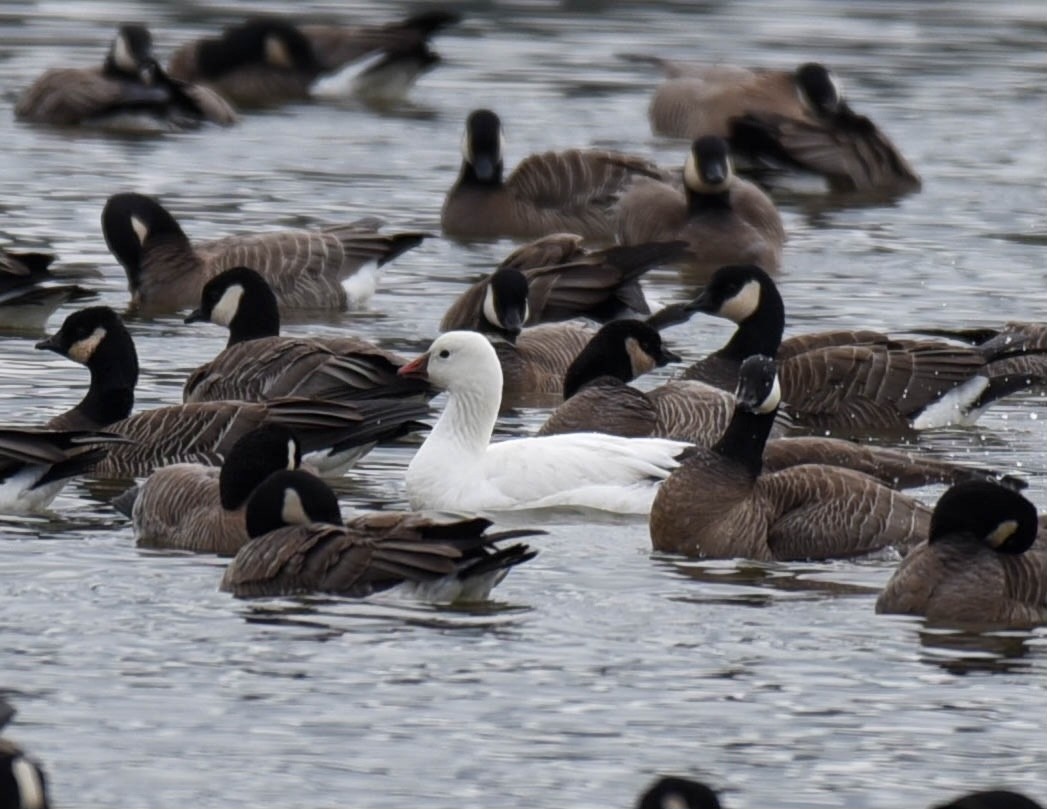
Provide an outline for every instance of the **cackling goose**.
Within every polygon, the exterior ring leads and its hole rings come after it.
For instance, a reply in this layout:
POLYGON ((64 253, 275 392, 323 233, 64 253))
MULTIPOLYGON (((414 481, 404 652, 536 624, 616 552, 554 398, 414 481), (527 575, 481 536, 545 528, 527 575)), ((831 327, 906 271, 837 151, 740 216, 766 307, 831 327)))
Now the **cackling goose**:
POLYGON ((919 615, 934 623, 1027 626, 1042 624, 1047 617, 1047 534, 1037 537, 1039 525, 1035 506, 1019 494, 986 481, 957 484, 943 494, 934 509, 927 540, 912 550, 902 561, 876 602, 876 612, 919 615))
POLYGON ((74 284, 61 283, 63 277, 52 272, 49 268, 54 258, 51 254, 31 252, 10 252, 0 248, 0 330, 25 331, 38 331, 43 329, 47 320, 60 305, 72 301, 78 301, 95 297, 96 293, 74 284))
MULTIPOLYGON (((0 807, 7 809, 49 809, 49 801, 46 777, 38 763, 25 756, 21 749, 11 741, 0 738, 0 807)), ((16 711, 0 697, 0 732, 9 723, 16 711)))
POLYGON ((132 296, 132 307, 149 312, 168 312, 197 306, 205 281, 226 269, 247 265, 259 272, 270 284, 283 308, 342 310, 367 300, 374 292, 377 279, 374 270, 421 243, 428 234, 416 233, 379 234, 380 221, 370 218, 316 230, 282 230, 258 234, 233 236, 193 245, 172 215, 152 198, 136 193, 119 193, 108 198, 102 213, 102 228, 107 246, 124 268, 132 296))

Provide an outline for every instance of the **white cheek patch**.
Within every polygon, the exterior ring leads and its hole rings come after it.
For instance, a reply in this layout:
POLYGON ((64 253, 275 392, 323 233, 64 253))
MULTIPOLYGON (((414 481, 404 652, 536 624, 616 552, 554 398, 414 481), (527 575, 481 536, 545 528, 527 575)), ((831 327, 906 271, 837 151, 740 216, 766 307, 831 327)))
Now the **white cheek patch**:
POLYGON ((745 283, 738 293, 722 303, 716 314, 737 323, 741 323, 753 315, 756 311, 760 303, 761 290, 760 283, 754 279, 745 283))
POLYGON ((684 180, 686 187, 694 191, 700 191, 704 188, 693 152, 689 152, 686 159, 684 167, 684 180))
POLYGON ((296 457, 297 453, 297 445, 295 439, 290 439, 287 444, 288 456, 286 469, 294 471, 297 467, 296 457))
POLYGON ((272 66, 290 69, 294 65, 286 45, 282 39, 275 35, 271 35, 266 38, 264 50, 266 62, 272 66))
POLYGON ((103 327, 96 327, 92 334, 72 344, 67 354, 70 360, 86 365, 97 349, 99 345, 106 336, 107 330, 103 327))
POLYGON ((473 153, 470 133, 467 129, 462 137, 461 146, 461 151, 463 159, 467 162, 471 164, 473 160, 473 153))
POLYGON ((767 414, 772 412, 779 406, 781 398, 780 384, 777 376, 775 376, 773 386, 771 391, 761 404, 760 403, 752 412, 759 414, 767 414))
POLYGON ((283 504, 281 511, 281 517, 284 522, 289 525, 306 524, 311 522, 307 514, 298 492, 292 488, 287 488, 284 492, 283 504))
POLYGON ((123 71, 129 73, 133 73, 137 72, 138 66, 136 59, 125 36, 119 34, 114 41, 112 51, 113 62, 123 71))
POLYGON ((131 226, 138 239, 140 244, 143 246, 149 234, 149 229, 146 223, 136 216, 131 216, 130 220, 131 226))
POLYGON ((498 316, 495 304, 493 287, 488 285, 485 292, 482 310, 484 318, 491 324, 500 327, 502 324, 498 316))
POLYGON ((20 798, 20 806, 24 809, 42 809, 45 805, 45 798, 43 785, 37 768, 23 757, 18 757, 11 762, 10 767, 11 773, 17 785, 20 798))
POLYGON ((1012 536, 1018 530, 1018 523, 1014 520, 1007 520, 999 524, 992 532, 987 535, 986 540, 987 544, 994 548, 998 548, 1012 536))
POLYGON ((649 355, 640 345, 635 338, 630 337, 625 340, 625 347, 630 360, 633 376, 638 377, 654 369, 656 365, 654 358, 649 355))
POLYGON ((675 792, 664 795, 661 799, 660 809, 690 809, 690 805, 687 799, 675 792))
POLYGON ((210 321, 218 325, 228 327, 237 314, 244 291, 242 284, 233 284, 224 291, 218 302, 212 309, 210 321))

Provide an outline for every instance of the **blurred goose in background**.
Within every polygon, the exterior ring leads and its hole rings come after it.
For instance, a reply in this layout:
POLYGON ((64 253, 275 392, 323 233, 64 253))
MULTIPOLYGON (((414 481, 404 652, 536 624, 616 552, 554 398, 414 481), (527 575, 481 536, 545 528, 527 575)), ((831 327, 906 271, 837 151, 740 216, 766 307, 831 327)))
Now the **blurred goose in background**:
POLYGON ((654 133, 691 140, 712 134, 729 140, 733 153, 747 165, 759 169, 798 171, 822 176, 832 191, 866 191, 901 194, 920 190, 921 179, 897 149, 870 119, 854 112, 844 99, 838 81, 824 65, 810 61, 791 71, 703 65, 640 57, 661 67, 668 78, 655 92, 648 111, 654 133))
POLYGON ((522 543, 500 548, 496 542, 541 533, 529 529, 488 534, 489 521, 477 518, 390 512, 361 515, 344 526, 335 494, 322 481, 303 471, 286 471, 273 474, 251 494, 246 507, 246 527, 252 539, 241 549, 227 569, 220 588, 241 597, 286 595, 298 593, 321 592, 360 598, 404 584, 416 598, 443 603, 486 600, 511 567, 533 558, 537 553, 522 543))
POLYGON ((431 35, 461 19, 452 12, 435 10, 422 12, 399 22, 377 26, 350 26, 330 24, 296 24, 287 19, 273 16, 257 17, 225 29, 219 36, 201 39, 183 45, 173 53, 168 68, 174 77, 207 84, 241 108, 272 106, 322 95, 350 95, 368 102, 385 104, 401 100, 419 77, 440 62, 439 56, 428 46, 431 35), (339 75, 349 70, 349 78, 339 75))
POLYGON ((80 274, 54 273, 49 268, 54 259, 54 255, 32 252, 10 252, 0 248, 0 331, 39 331, 43 329, 47 320, 57 308, 65 303, 93 298, 97 293, 74 284, 61 283, 68 277, 80 277, 80 274))
POLYGON ((690 779, 670 776, 658 777, 638 799, 635 809, 721 809, 721 805, 715 792, 703 784, 690 779))
POLYGON ((933 511, 928 538, 904 558, 876 602, 876 612, 920 615, 934 623, 1023 626, 1041 625, 1047 618, 1047 533, 1041 532, 1035 507, 1020 494, 985 481, 956 484, 942 495, 933 511))
MULTIPOLYGON (((722 437, 735 411, 735 396, 721 389, 695 380, 673 380, 646 392, 626 383, 656 366, 680 360, 664 348, 659 332, 641 321, 615 321, 602 327, 568 369, 564 382, 564 400, 537 432, 538 436, 577 432, 601 432, 630 437, 662 437, 688 441, 702 447, 710 447, 722 437)), ((992 470, 971 467, 885 448, 825 437, 772 437, 765 446, 762 468, 770 472, 805 463, 827 464, 863 472, 894 488, 909 488, 937 482, 952 483, 968 480, 991 480, 1019 490, 1027 485, 1024 480, 992 470)), ((786 433, 788 418, 779 420, 772 429, 772 436, 786 433)))
POLYGON ((783 398, 794 424, 838 436, 861 436, 904 433, 954 423, 971 424, 996 396, 1013 392, 1015 379, 1008 364, 996 364, 1027 349, 1009 346, 966 347, 935 340, 898 340, 874 331, 841 331, 806 334, 782 340, 785 318, 784 305, 778 289, 766 272, 756 266, 730 266, 719 269, 700 295, 683 308, 730 319, 738 326, 727 345, 684 370, 683 378, 701 380, 730 391, 736 384, 740 362, 755 352, 778 357, 783 398), (993 381, 1005 377, 1009 384, 997 387, 993 381))
POLYGON ((151 34, 144 26, 126 24, 120 26, 101 68, 60 68, 48 70, 22 93, 15 106, 15 114, 18 119, 34 123, 61 126, 81 125, 123 131, 150 132, 194 129, 206 122, 229 126, 237 121, 237 115, 225 100, 209 89, 170 78, 160 67, 153 54, 151 34))
POLYGON ((596 433, 513 439, 490 444, 499 408, 502 385, 501 370, 495 350, 484 336, 474 332, 448 332, 436 339, 426 353, 399 369, 401 374, 419 374, 448 393, 447 403, 433 430, 409 464, 406 476, 407 492, 412 508, 487 511, 557 507, 580 507, 620 513, 646 514, 658 484, 678 465, 677 457, 688 443, 657 439, 628 439, 596 433))
POLYGON ((999 789, 975 792, 961 796, 946 804, 939 804, 931 809, 1044 809, 1042 804, 1014 791, 999 789))
POLYGON ((711 449, 696 448, 689 452, 657 492, 650 515, 650 530, 654 549, 705 558, 745 558, 757 560, 792 560, 856 557, 889 546, 904 551, 927 536, 931 512, 924 505, 866 475, 836 466, 802 464, 771 473, 763 470, 763 452, 782 397, 773 359, 757 354, 741 364, 734 413, 725 432, 711 449))
POLYGON ((670 183, 648 180, 638 181, 623 195, 618 208, 617 233, 621 244, 633 245, 656 240, 683 239, 689 247, 687 258, 677 263, 690 283, 704 283, 718 267, 728 264, 752 263, 774 272, 780 268, 786 233, 775 205, 757 186, 735 175, 726 142, 720 137, 708 136, 694 140, 684 165, 682 191, 670 183))
POLYGON ((261 403, 234 401, 204 402, 162 407, 131 415, 139 368, 133 340, 118 315, 107 307, 93 307, 70 314, 56 334, 36 345, 37 349, 50 350, 88 367, 91 375, 90 387, 79 405, 49 421, 48 427, 65 430, 102 429, 130 439, 133 443, 110 446, 108 455, 91 468, 91 475, 100 478, 144 477, 158 467, 180 462, 218 465, 240 436, 268 422, 284 425, 297 435, 305 452, 314 453, 310 461, 323 474, 338 475, 381 440, 395 438, 419 426, 416 421, 429 412, 426 403, 401 400, 373 400, 358 402, 317 401, 290 396, 261 403))
POLYGON ((491 333, 513 340, 524 326, 584 317, 601 322, 625 316, 646 315, 651 312, 638 280, 651 268, 680 259, 686 250, 685 242, 657 242, 629 247, 618 246, 590 252, 582 246, 583 238, 574 234, 554 234, 525 245, 512 252, 492 274, 475 283, 452 304, 440 323, 440 331, 469 330, 491 333))
POLYGON ((296 229, 235 236, 193 245, 173 216, 154 199, 134 192, 111 195, 102 211, 102 228, 107 246, 124 268, 132 296, 131 307, 148 312, 168 312, 197 306, 205 281, 224 270, 239 266, 249 266, 265 277, 283 308, 341 310, 363 303, 373 295, 377 282, 376 269, 417 245, 428 235, 421 233, 379 234, 380 220, 369 218, 316 230, 296 229))
POLYGON ((609 244, 615 240, 615 207, 620 196, 634 179, 640 176, 667 179, 668 174, 646 159, 608 150, 584 149, 541 153, 526 158, 504 179, 503 149, 504 139, 499 117, 491 110, 481 109, 471 112, 467 119, 460 174, 446 196, 441 214, 444 236, 461 241, 507 238, 522 240, 539 238, 561 232, 574 233, 590 241, 609 244))
POLYGON ((249 268, 240 267, 224 271, 207 282, 203 289, 199 307, 185 318, 185 322, 209 322, 229 328, 228 345, 213 360, 196 369, 189 377, 183 389, 183 402, 193 402, 238 399, 253 401, 289 396, 345 400, 367 398, 425 397, 429 387, 419 380, 397 376, 397 370, 406 360, 358 337, 281 337, 277 299, 265 279, 249 268))
MULTIPOLYGON (((46 778, 42 769, 37 762, 25 756, 21 749, 11 741, 0 738, 0 807, 7 809, 48 809, 50 805, 49 801, 46 778)), ((0 732, 4 729, 16 712, 6 701, 0 698, 0 732)))

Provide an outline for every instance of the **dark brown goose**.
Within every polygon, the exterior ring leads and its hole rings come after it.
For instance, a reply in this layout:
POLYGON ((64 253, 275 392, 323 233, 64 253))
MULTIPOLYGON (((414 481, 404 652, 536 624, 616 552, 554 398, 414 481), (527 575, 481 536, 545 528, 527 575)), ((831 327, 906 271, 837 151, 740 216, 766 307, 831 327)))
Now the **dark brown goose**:
POLYGON ((285 230, 249 235, 231 236, 193 246, 175 218, 154 199, 134 192, 111 195, 102 212, 102 228, 107 246, 125 270, 132 296, 131 307, 148 312, 168 312, 197 306, 205 281, 224 270, 247 265, 261 274, 272 287, 282 308, 342 310, 365 301, 373 294, 377 280, 374 270, 419 244, 428 234, 419 233, 379 234, 380 221, 372 218, 316 230, 285 230))
POLYGON ((50 420, 48 427, 65 430, 100 429, 131 439, 131 443, 110 447, 108 455, 91 468, 92 476, 102 478, 144 477, 161 465, 184 462, 218 465, 240 436, 265 424, 274 423, 288 427, 298 436, 304 452, 315 453, 310 462, 324 474, 338 475, 380 441, 396 437, 418 426, 414 421, 429 412, 424 403, 401 400, 372 400, 360 402, 313 401, 292 396, 257 404, 239 401, 205 402, 163 407, 131 415, 139 365, 132 338, 117 314, 107 307, 92 307, 69 315, 56 335, 37 344, 38 349, 51 350, 88 367, 92 379, 87 394, 75 408, 50 420))
POLYGON ((865 436, 876 433, 895 434, 953 423, 972 423, 989 402, 984 400, 997 373, 996 362, 1009 357, 1012 347, 966 347, 934 340, 898 340, 874 331, 846 331, 805 334, 782 341, 785 315, 783 301, 772 279, 757 266, 732 266, 719 269, 701 294, 684 308, 731 319, 738 327, 726 346, 692 365, 683 373, 684 378, 701 380, 728 390, 734 388, 740 363, 754 352, 778 356, 783 400, 795 424, 838 436, 865 436))
POLYGON ((785 232, 779 215, 771 199, 754 184, 735 176, 725 140, 718 137, 703 137, 693 142, 684 167, 682 191, 671 184, 652 180, 638 181, 623 195, 619 206, 617 227, 619 242, 628 245, 660 240, 683 239, 690 248, 686 258, 678 263, 690 283, 704 283, 718 267, 728 264, 753 263, 773 272, 780 268, 785 232))
MULTIPOLYGON (((0 738, 0 806, 12 809, 49 809, 49 802, 46 777, 38 763, 26 756, 18 746, 9 740, 0 738)), ((0 698, 0 732, 4 729, 16 712, 6 701, 0 698)))
POLYGON ((1047 534, 1037 537, 1039 525, 1035 506, 1022 496, 992 483, 957 484, 942 495, 933 512, 927 541, 914 548, 902 561, 876 602, 876 612, 925 616, 932 623, 1021 626, 1039 625, 1047 619, 1047 534))
POLYGON ((229 339, 226 348, 211 361, 196 369, 190 376, 183 389, 183 401, 190 402, 236 399, 255 401, 287 396, 348 400, 366 398, 425 397, 429 387, 420 380, 401 377, 396 372, 406 360, 363 339, 354 337, 295 338, 279 336, 280 320, 276 298, 266 281, 253 270, 242 267, 224 271, 208 281, 203 290, 199 307, 185 319, 186 323, 205 321, 228 327, 229 339))
POLYGON ((65 303, 95 297, 95 293, 75 284, 62 283, 63 277, 52 272, 49 268, 55 257, 49 254, 32 252, 10 252, 0 248, 0 330, 23 331, 39 331, 57 308, 65 303))
POLYGON ((540 533, 524 529, 487 535, 490 521, 394 512, 362 515, 343 525, 335 494, 318 479, 301 470, 272 474, 249 498, 246 513, 247 531, 253 539, 239 551, 223 577, 221 589, 242 597, 283 595, 316 591, 360 598, 402 584, 412 585, 416 597, 443 602, 486 600, 511 567, 533 558, 537 554, 522 543, 498 549, 495 542, 540 533))
POLYGON ((512 340, 522 327, 582 317, 602 322, 624 316, 651 313, 638 279, 651 268, 681 258, 686 250, 685 242, 658 242, 630 247, 614 247, 596 251, 587 250, 581 246, 582 237, 572 234, 556 234, 523 246, 508 256, 494 273, 474 284, 453 303, 440 322, 440 331, 470 330, 498 334, 512 340))
POLYGON ((541 324, 522 330, 513 342, 498 339, 492 340, 502 370, 503 382, 501 407, 505 408, 525 404, 535 404, 559 399, 563 392, 563 381, 568 367, 588 343, 596 331, 595 327, 579 321, 541 324))
POLYGON ((807 62, 793 71, 698 65, 650 59, 663 67, 669 79, 655 91, 648 111, 654 133, 691 140, 711 134, 728 139, 735 155, 754 167, 809 172, 825 177, 830 189, 837 191, 871 191, 899 194, 920 190, 921 179, 884 133, 870 119, 854 112, 843 98, 837 81, 825 66, 807 62))
POLYGON ((395 23, 378 26, 348 26, 329 24, 298 25, 280 17, 257 17, 225 29, 219 36, 192 41, 175 51, 168 65, 172 76, 209 85, 242 108, 273 106, 327 94, 349 94, 367 101, 386 103, 401 99, 420 76, 440 62, 439 56, 428 46, 431 35, 460 19, 455 14, 436 10, 424 12, 395 23), (367 58, 367 63, 358 68, 347 88, 324 88, 323 79, 367 58))
POLYGON ((824 559, 859 556, 890 545, 904 551, 927 536, 931 511, 918 502, 859 472, 831 466, 807 464, 764 473, 761 459, 781 398, 773 359, 758 354, 745 360, 740 371, 735 411, 725 432, 711 449, 694 448, 657 491, 650 517, 650 530, 654 549, 701 557, 770 560, 824 559))
POLYGON ((269 424, 242 435, 235 443, 219 469, 213 466, 189 463, 172 464, 158 468, 140 485, 120 496, 113 504, 131 517, 138 546, 174 549, 233 556, 248 540, 244 514, 246 502, 253 490, 274 472, 284 469, 297 469, 301 462, 301 448, 294 434, 285 427, 269 424))
MULTIPOLYGON (((538 435, 578 432, 602 432, 629 437, 658 437, 685 440, 702 447, 711 447, 723 434, 731 420, 736 403, 733 394, 694 380, 675 380, 645 392, 626 384, 641 374, 679 358, 665 350, 658 332, 640 321, 615 321, 602 327, 568 369, 564 382, 564 400, 539 430, 538 435)), ((937 482, 952 483, 968 480, 1000 481, 1012 488, 1025 488, 1024 480, 990 470, 970 467, 899 451, 826 437, 770 438, 763 454, 763 470, 770 472, 807 463, 844 467, 867 474, 893 488, 908 488, 937 482)), ((787 420, 774 425, 772 435, 785 433, 787 420)))
POLYGON ((534 239, 561 232, 574 233, 594 242, 609 243, 615 241, 614 222, 616 203, 623 192, 636 177, 668 178, 666 173, 646 159, 611 151, 593 149, 543 153, 526 158, 504 179, 502 127, 498 116, 489 110, 475 110, 467 118, 461 170, 458 178, 446 195, 441 215, 444 236, 463 241, 505 238, 534 239))
POLYGON ((228 125, 236 122, 237 116, 226 101, 209 89, 170 78, 159 66, 152 52, 152 39, 147 29, 139 25, 122 25, 112 43, 104 63, 100 68, 61 68, 48 70, 23 93, 16 104, 15 113, 18 119, 34 123, 61 126, 81 125, 112 129, 155 132, 193 129, 206 122, 228 125))

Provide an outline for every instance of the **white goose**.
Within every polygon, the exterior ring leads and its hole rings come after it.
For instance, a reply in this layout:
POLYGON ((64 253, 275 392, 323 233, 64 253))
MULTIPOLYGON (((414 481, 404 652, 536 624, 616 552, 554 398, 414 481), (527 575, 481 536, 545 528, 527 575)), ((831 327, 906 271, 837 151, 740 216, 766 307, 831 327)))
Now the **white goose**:
POLYGON ((500 404, 502 374, 495 350, 484 336, 474 332, 452 331, 439 336, 424 354, 399 369, 400 375, 419 374, 449 393, 447 404, 434 428, 407 468, 406 491, 412 508, 466 511, 496 511, 554 507, 580 507, 620 513, 648 514, 658 486, 679 464, 677 457, 691 444, 663 439, 633 439, 595 433, 579 433, 508 440, 491 445, 490 441, 500 404))

